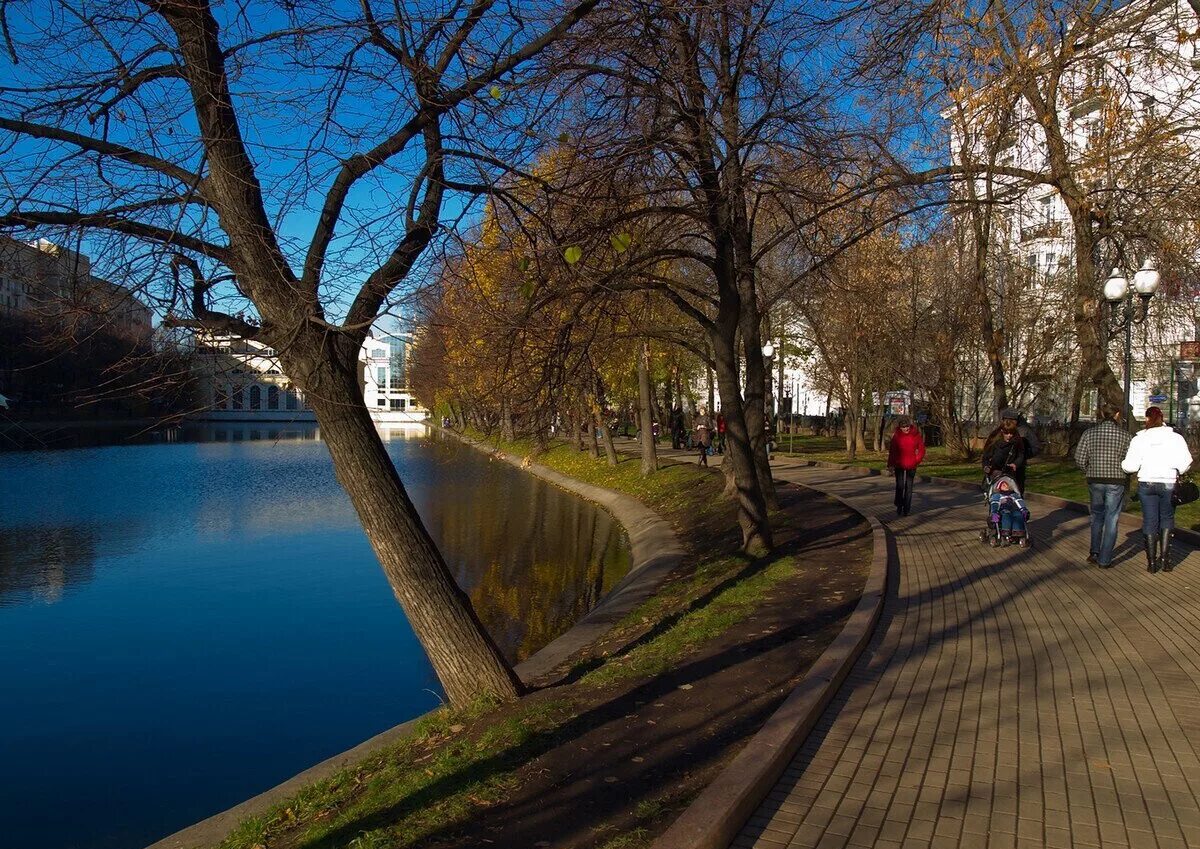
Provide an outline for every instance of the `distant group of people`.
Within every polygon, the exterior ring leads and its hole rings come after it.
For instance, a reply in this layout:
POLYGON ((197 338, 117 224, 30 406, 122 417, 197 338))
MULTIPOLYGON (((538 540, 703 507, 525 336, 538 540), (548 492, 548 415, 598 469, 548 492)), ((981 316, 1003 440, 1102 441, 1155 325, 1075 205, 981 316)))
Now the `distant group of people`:
MULTIPOLYGON (((1125 505, 1129 474, 1137 474, 1137 495, 1144 515, 1142 528, 1147 572, 1171 572, 1174 567, 1170 551, 1174 528, 1175 495, 1180 477, 1188 471, 1193 460, 1185 439, 1165 423, 1161 408, 1149 407, 1146 412, 1144 429, 1132 437, 1122 426, 1122 411, 1111 407, 1100 410, 1100 421, 1083 434, 1074 452, 1074 462, 1083 471, 1089 488, 1091 528, 1088 561, 1106 569, 1112 567, 1119 516, 1125 505)), ((1025 523, 1029 515, 1024 499, 1028 461, 1041 451, 1036 434, 1015 408, 1002 410, 1000 423, 985 441, 982 460, 991 524, 997 532, 996 545, 1017 541, 1028 545, 1025 523)), ((895 507, 899 516, 910 515, 916 470, 927 453, 923 438, 910 417, 899 417, 889 447, 887 469, 895 478, 895 507)))

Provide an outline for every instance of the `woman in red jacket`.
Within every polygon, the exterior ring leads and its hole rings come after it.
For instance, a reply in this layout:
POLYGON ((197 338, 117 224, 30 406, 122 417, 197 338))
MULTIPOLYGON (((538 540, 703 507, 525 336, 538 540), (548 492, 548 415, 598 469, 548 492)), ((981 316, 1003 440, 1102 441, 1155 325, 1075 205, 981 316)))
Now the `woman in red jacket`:
POLYGON ((906 516, 910 513, 913 487, 916 469, 925 456, 926 448, 920 432, 909 417, 903 416, 898 419, 896 429, 890 441, 889 452, 887 464, 889 472, 894 472, 896 484, 895 491, 895 504, 899 516, 906 516))

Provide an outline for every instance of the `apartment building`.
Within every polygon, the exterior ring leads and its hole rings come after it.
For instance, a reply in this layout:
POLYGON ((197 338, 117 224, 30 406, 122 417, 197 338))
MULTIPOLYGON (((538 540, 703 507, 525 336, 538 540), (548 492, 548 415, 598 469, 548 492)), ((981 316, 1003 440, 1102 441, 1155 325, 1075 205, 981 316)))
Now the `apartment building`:
POLYGON ((0 235, 0 317, 24 320, 35 324, 50 338, 57 333, 62 335, 66 345, 73 336, 99 331, 136 343, 149 343, 152 332, 152 312, 127 288, 93 275, 90 257, 42 239, 27 244, 0 235))
MULTIPOLYGON (((1112 268, 1129 279, 1145 259, 1163 268, 1163 283, 1145 318, 1132 332, 1131 402, 1137 417, 1152 403, 1172 410, 1181 424, 1200 410, 1195 384, 1179 378, 1195 368, 1182 344, 1196 339, 1200 320, 1196 284, 1183 263, 1170 264, 1157 247, 1169 241, 1195 252, 1196 220, 1162 212, 1171 204, 1173 185, 1180 192, 1200 174, 1200 21, 1189 3, 1179 0, 1137 0, 1092 21, 1084 39, 1059 51, 1070 59, 1029 56, 1029 73, 1056 76, 1054 105, 1074 175, 1110 231, 1092 252, 1097 271, 1096 296, 1112 268)), ((1019 324, 1010 335, 1008 371, 1017 373, 1036 355, 1047 365, 1028 364, 1033 377, 1019 403, 1033 416, 1062 420, 1068 418, 1078 366, 1074 327, 1076 257, 1074 231, 1064 200, 1054 187, 1022 178, 1004 169, 1047 172, 1049 151, 1043 124, 1020 96, 1006 104, 999 91, 984 89, 968 95, 968 122, 954 121, 956 112, 947 109, 952 160, 975 167, 994 161, 989 187, 983 177, 975 181, 975 195, 993 200, 990 296, 1002 328, 1006 320, 1019 324), (1035 351, 1028 340, 1053 340, 1035 351)), ((1111 363, 1119 378, 1123 377, 1124 335, 1118 330, 1105 340, 1111 363)), ((1095 392, 1089 388, 1081 400, 1085 417, 1095 406, 1095 392)), ((1114 326, 1122 313, 1119 305, 1108 324, 1114 326)))

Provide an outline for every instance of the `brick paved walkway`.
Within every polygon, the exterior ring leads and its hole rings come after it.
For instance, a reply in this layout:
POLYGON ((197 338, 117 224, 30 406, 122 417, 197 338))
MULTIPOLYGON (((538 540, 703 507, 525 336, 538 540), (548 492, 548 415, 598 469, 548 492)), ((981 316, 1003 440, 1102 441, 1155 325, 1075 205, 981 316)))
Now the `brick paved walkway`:
POLYGON ((894 543, 894 577, 877 635, 778 785, 733 844, 733 849, 793 847, 1200 847, 1200 558, 1193 552, 1173 574, 1146 574, 1136 524, 1122 525, 1117 568, 1105 571, 1084 563, 1088 550, 1087 517, 1062 510, 1040 515, 1031 503, 1033 549, 990 548, 977 541, 986 514, 979 496, 961 489, 918 483, 911 517, 896 518, 889 478, 801 466, 777 464, 777 476, 831 491, 884 521, 894 543))

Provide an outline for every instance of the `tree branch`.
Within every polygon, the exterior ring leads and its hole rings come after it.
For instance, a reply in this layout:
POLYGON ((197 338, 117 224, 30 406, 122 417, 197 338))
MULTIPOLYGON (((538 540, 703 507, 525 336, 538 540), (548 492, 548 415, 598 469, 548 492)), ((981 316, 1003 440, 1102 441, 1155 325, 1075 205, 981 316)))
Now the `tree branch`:
POLYGON ((35 211, 31 212, 14 212, 0 216, 0 230, 15 228, 31 229, 40 225, 63 226, 86 226, 130 235, 167 246, 173 245, 217 260, 228 265, 230 258, 229 249, 177 231, 113 216, 107 212, 96 213, 35 211))
POLYGON ((35 138, 59 141, 83 149, 110 156, 137 166, 149 169, 179 181, 203 196, 205 180, 199 175, 169 161, 125 146, 62 129, 35 123, 0 117, 0 130, 35 138))

